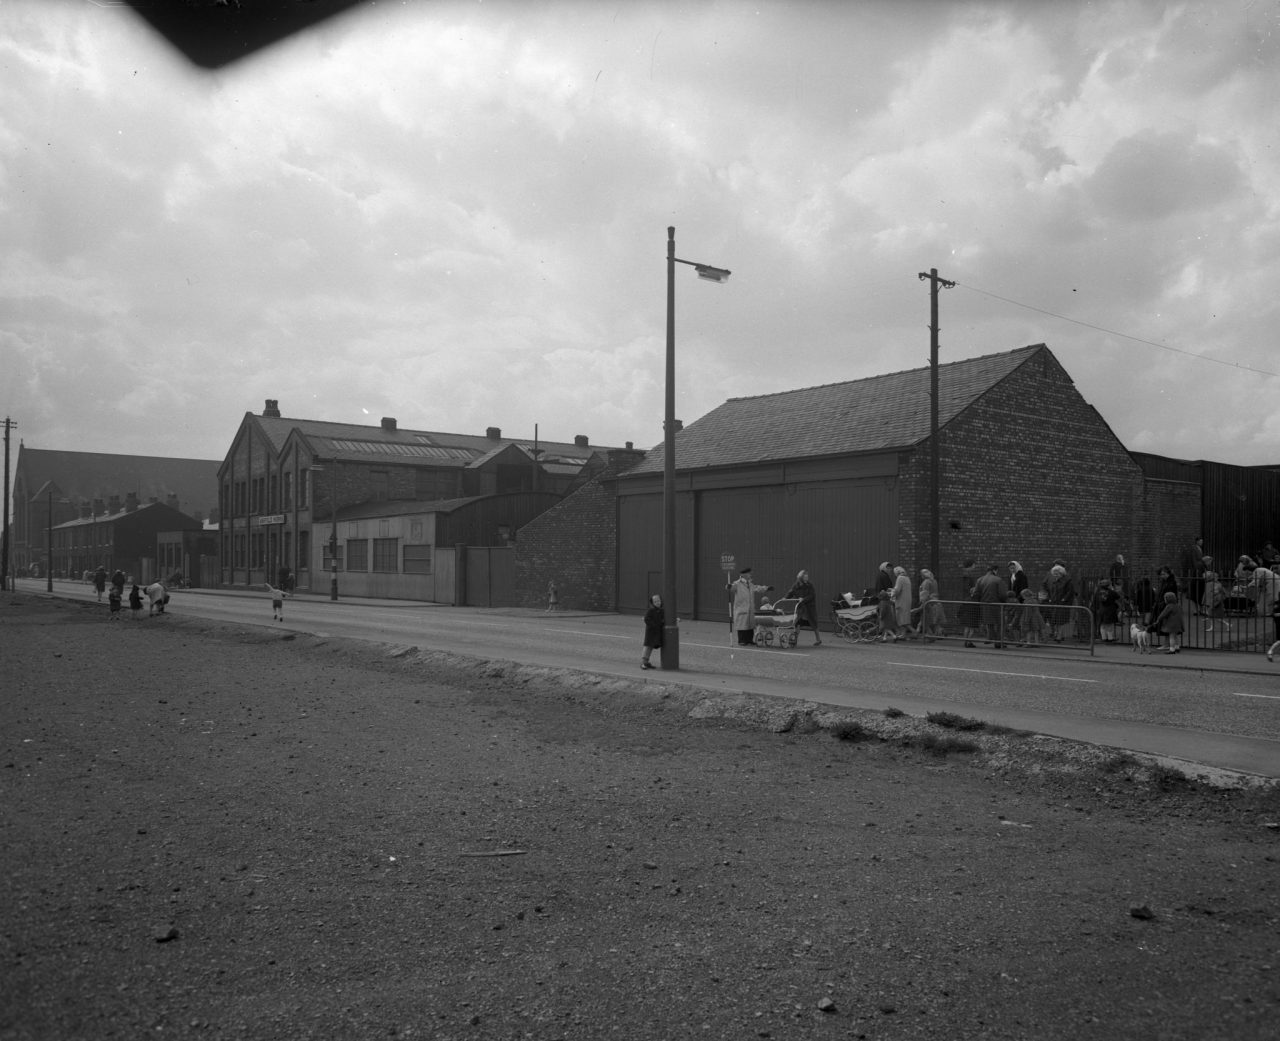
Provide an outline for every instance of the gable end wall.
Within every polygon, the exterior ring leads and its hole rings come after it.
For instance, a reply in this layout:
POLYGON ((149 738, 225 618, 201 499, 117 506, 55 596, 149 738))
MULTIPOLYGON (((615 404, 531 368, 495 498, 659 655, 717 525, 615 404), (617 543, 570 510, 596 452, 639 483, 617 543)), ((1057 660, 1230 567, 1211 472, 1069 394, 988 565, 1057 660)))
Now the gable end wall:
MULTIPOLYGON (((944 596, 955 597, 955 578, 965 557, 1005 565, 1011 558, 1020 561, 1033 583, 1038 583, 1057 556, 1066 560, 1072 573, 1080 577, 1104 574, 1117 553, 1123 553, 1133 570, 1147 565, 1142 472, 1094 408, 1087 403, 1052 356, 1045 352, 1033 357, 941 430, 940 563, 944 596)), ((927 566, 930 545, 929 448, 927 441, 904 458, 901 483, 900 553, 911 568, 927 566)))

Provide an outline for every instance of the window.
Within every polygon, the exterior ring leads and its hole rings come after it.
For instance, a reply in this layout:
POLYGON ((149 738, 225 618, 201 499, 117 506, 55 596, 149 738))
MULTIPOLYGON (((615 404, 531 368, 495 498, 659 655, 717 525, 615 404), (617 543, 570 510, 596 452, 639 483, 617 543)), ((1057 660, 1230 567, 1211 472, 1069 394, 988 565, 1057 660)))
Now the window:
POLYGON ((283 482, 283 509, 287 511, 293 508, 293 500, 294 476, 292 472, 285 471, 283 482))
POLYGON ((399 573, 399 540, 394 538, 381 538, 373 540, 373 572, 399 573))
MULTIPOLYGON (((327 539, 322 541, 322 569, 326 571, 333 570, 335 562, 329 551, 329 543, 327 539)), ((336 570, 344 570, 343 553, 343 549, 340 545, 337 550, 338 555, 336 561, 336 570)))
POLYGON ((298 479, 298 504, 300 508, 306 508, 308 505, 310 480, 311 470, 303 469, 299 472, 298 479))
POLYGON ((406 544, 403 549, 403 569, 405 574, 432 574, 432 546, 419 544, 415 545, 406 544))
POLYGON ((349 539, 346 544, 347 556, 347 565, 346 570, 363 572, 369 570, 368 563, 368 539, 349 539))
POLYGON ((307 530, 298 531, 298 560, 300 569, 309 569, 311 564, 310 553, 310 534, 307 530))

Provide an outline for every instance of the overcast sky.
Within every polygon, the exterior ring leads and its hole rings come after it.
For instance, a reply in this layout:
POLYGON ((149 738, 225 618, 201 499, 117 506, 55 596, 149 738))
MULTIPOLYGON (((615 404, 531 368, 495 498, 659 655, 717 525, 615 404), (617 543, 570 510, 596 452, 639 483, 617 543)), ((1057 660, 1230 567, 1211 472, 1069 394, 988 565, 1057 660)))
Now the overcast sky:
POLYGON ((733 269, 725 286, 676 267, 677 414, 688 424, 728 398, 835 382, 929 364, 929 268, 959 284, 940 295, 943 362, 1045 342, 1128 449, 1241 464, 1280 463, 1280 0, 1205 3, 599 2, 379 3, 213 73, 190 68, 126 8, 92 0, 0 0, 0 408, 29 447, 222 459, 243 415, 275 397, 284 416, 478 434, 495 425, 507 435, 649 447, 662 441, 667 226, 675 225, 678 257, 733 269))

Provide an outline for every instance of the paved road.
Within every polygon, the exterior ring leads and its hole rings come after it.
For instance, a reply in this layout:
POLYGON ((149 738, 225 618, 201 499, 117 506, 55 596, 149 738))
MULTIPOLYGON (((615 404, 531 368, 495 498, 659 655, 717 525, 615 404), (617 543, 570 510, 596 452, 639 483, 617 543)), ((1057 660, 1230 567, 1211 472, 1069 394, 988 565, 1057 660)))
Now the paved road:
MULTIPOLYGON (((641 622, 631 616, 458 608, 402 601, 330 600, 304 595, 288 600, 286 622, 272 622, 269 600, 261 593, 192 590, 173 592, 172 611, 218 620, 358 638, 665 682, 676 681, 715 690, 799 697, 825 704, 877 709, 894 706, 913 714, 946 710, 1024 729, 1175 758, 1233 771, 1280 778, 1280 664, 1269 665, 1263 655, 1205 651, 1139 656, 1125 648, 1098 647, 1095 656, 1079 650, 965 649, 955 643, 850 644, 827 635, 821 648, 811 647, 808 632, 794 650, 730 647, 727 625, 682 621, 680 672, 639 671, 641 622)), ((83 583, 55 581, 54 595, 93 600, 95 592, 83 583)), ((18 589, 43 593, 45 580, 18 580, 18 589)))

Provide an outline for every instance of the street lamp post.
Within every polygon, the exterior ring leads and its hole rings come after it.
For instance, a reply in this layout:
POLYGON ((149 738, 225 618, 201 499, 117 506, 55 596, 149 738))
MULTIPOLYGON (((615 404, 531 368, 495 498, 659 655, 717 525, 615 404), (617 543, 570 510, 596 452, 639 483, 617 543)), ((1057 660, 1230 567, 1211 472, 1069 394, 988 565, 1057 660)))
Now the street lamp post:
MULTIPOLYGON (((329 462, 330 473, 331 512, 331 533, 328 541, 331 565, 330 601, 338 601, 338 584, 337 551, 338 545, 336 521, 336 459, 329 462)), ((326 467, 313 464, 309 469, 312 473, 323 472, 326 467)), ((313 502, 315 498, 315 488, 312 492, 313 502)))
POLYGON ((675 263, 693 265, 699 278, 720 283, 726 282, 730 274, 729 270, 680 259, 675 256, 675 227, 668 227, 664 442, 663 504, 664 510, 663 549, 663 606, 666 620, 664 625, 661 666, 664 670, 679 670, 679 632, 677 610, 677 537, 675 482, 675 358, 674 317, 675 263))

